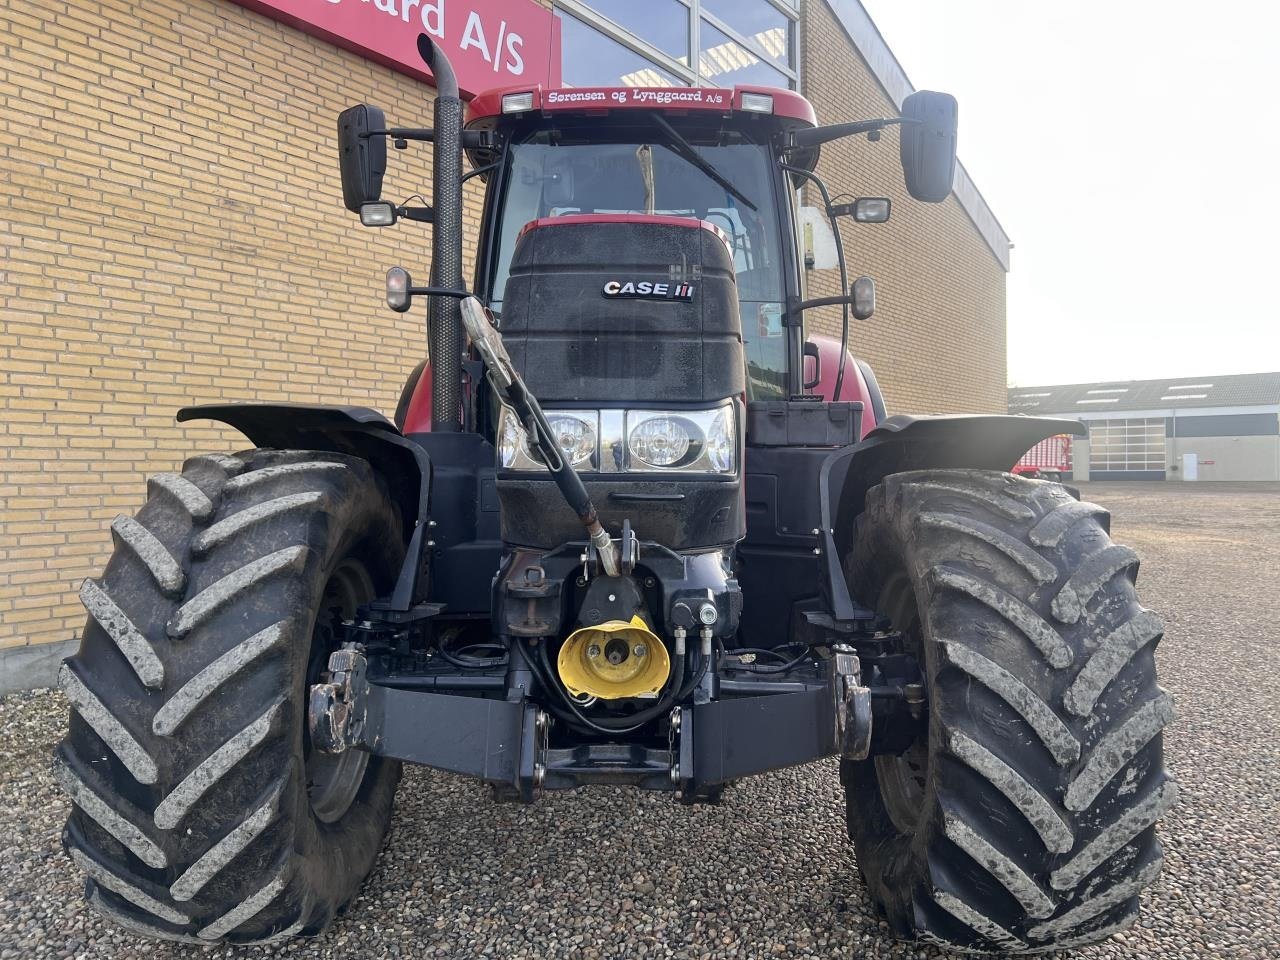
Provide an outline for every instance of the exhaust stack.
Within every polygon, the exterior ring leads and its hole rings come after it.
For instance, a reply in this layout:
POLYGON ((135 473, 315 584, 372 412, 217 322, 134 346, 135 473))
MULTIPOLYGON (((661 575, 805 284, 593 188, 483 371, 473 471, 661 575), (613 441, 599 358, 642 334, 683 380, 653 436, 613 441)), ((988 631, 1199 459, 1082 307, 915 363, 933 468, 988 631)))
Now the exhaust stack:
MULTIPOLYGON (((418 52, 435 79, 437 94, 434 110, 433 192, 434 218, 430 282, 433 287, 463 290, 462 155, 463 107, 454 70, 445 54, 427 34, 419 34, 418 52)), ((430 299, 428 325, 428 347, 433 369, 432 394, 432 430, 438 432, 461 431, 462 381, 461 359, 464 345, 459 301, 452 297, 435 296, 430 299)))

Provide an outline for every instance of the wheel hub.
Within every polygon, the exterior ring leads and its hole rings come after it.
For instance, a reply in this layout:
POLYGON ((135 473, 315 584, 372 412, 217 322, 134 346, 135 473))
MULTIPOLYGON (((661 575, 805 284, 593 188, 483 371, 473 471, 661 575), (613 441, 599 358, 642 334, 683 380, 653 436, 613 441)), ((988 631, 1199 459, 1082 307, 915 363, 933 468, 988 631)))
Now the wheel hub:
MULTIPOLYGON (((920 732, 901 754, 883 754, 875 757, 876 779, 884 809, 897 830, 906 835, 914 835, 923 819, 928 789, 929 759, 927 711, 920 732)), ((891 620, 899 637, 900 652, 915 656, 918 663, 923 667, 924 661, 920 619, 913 588, 909 578, 903 573, 888 580, 881 593, 880 608, 891 620)))
MULTIPOLYGON (((322 752, 312 744, 309 723, 304 732, 305 777, 309 804, 314 815, 323 822, 332 823, 342 818, 353 803, 363 782, 369 759, 367 750, 348 749, 336 754, 322 752)), ((312 638, 306 688, 327 681, 329 656, 339 645, 338 621, 353 618, 358 607, 374 595, 373 582, 361 563, 349 558, 335 570, 325 587, 312 638)))
POLYGON ((915 834, 923 814, 928 768, 927 743, 917 739, 902 755, 882 755, 875 758, 876 774, 882 800, 895 827, 904 834, 915 834))

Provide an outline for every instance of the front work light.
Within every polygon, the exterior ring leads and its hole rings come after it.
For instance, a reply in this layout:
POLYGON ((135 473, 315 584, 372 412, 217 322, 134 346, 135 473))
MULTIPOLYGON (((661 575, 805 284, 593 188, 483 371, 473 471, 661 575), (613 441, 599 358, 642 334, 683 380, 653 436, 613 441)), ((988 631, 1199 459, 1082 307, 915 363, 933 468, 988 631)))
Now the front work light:
POLYGON ((856 223, 880 223, 887 222, 890 218, 891 202, 889 198, 868 197, 857 199, 853 205, 853 216, 856 223))
POLYGON ((362 225, 368 227, 378 227, 394 225, 397 219, 396 207, 391 203, 384 201, 362 203, 360 210, 360 217, 362 225))
POLYGON ((502 112, 506 114, 523 112, 533 109, 533 91, 505 94, 502 98, 502 112))
POLYGON ((774 99, 772 95, 758 93, 744 92, 741 96, 741 109, 746 112, 770 114, 774 113, 774 99))
POLYGON ((386 275, 386 303, 395 312, 405 312, 410 308, 412 280, 408 272, 404 268, 396 266, 389 269, 386 275))

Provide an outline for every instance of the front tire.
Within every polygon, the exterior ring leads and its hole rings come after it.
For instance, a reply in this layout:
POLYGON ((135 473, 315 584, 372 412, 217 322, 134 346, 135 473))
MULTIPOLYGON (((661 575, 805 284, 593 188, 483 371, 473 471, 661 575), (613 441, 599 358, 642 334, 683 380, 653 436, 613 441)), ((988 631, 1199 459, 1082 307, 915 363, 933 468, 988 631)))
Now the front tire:
POLYGON ((1161 730, 1172 717, 1171 698, 1156 685, 1153 652, 1162 630, 1160 620, 1139 605, 1133 588, 1139 559, 1131 550, 1110 543, 1105 511, 1077 500, 1058 484, 981 471, 924 471, 891 476, 870 492, 846 568, 853 591, 901 632, 900 650, 921 661, 928 698, 927 729, 903 754, 843 763, 849 830, 862 873, 896 933, 970 951, 1018 953, 1060 949, 1098 941, 1134 922, 1139 891, 1154 880, 1162 862, 1153 824, 1175 800, 1176 788, 1163 767, 1161 730))
POLYGON ((100 581, 87 580, 80 594, 90 614, 79 652, 63 665, 60 681, 73 706, 68 734, 57 750, 54 773, 74 804, 63 835, 66 851, 87 876, 86 895, 96 909, 136 934, 205 944, 261 942, 318 933, 353 896, 372 867, 390 820, 400 765, 353 750, 333 758, 311 751, 306 729, 307 687, 319 680, 337 640, 335 618, 345 618, 392 583, 405 553, 400 518, 384 486, 364 460, 325 453, 257 450, 238 455, 195 457, 178 474, 158 475, 149 484, 150 497, 136 518, 120 517, 112 525, 116 548, 100 581))

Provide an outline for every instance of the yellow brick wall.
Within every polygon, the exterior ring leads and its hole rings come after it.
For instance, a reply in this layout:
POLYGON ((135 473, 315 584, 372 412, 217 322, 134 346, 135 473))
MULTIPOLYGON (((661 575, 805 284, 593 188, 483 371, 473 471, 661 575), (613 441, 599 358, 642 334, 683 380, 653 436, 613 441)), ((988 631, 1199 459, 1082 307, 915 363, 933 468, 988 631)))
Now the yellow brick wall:
MULTIPOLYGON (((877 313, 869 322, 852 320, 852 351, 873 366, 891 413, 1006 412, 1005 273, 954 196, 940 204, 919 203, 906 194, 901 171, 896 130, 888 130, 877 144, 855 137, 823 145, 818 171, 834 194, 892 197, 892 221, 878 226, 841 222, 852 277, 868 274, 877 281, 877 313)), ((812 101, 821 124, 893 115, 897 112, 824 0, 804 0, 802 34, 802 92, 812 101)), ((809 272, 809 296, 825 296, 839 293, 839 275, 833 270, 809 272)), ((839 335, 840 311, 810 312, 813 329, 839 335)), ((963 103, 959 141, 963 144, 963 103)), ((807 203, 820 202, 815 192, 807 203)))
MULTIPOLYGON (((350 402, 392 412, 404 375, 425 351, 421 311, 396 316, 381 304, 385 267, 401 262, 426 279, 430 231, 411 224, 383 231, 364 230, 342 206, 334 140, 336 113, 348 104, 368 100, 401 124, 430 124, 429 87, 223 0, 70 0, 53 6, 0 0, 0 306, 0 592, 0 646, 65 639, 77 634, 84 617, 74 595, 82 579, 98 573, 110 548, 109 522, 141 505, 146 475, 175 468, 192 452, 240 450, 248 445, 234 430, 174 424, 176 407, 221 399, 350 402)), ((430 187, 428 147, 392 152, 386 196, 397 199, 430 187)), ((466 188, 471 218, 478 212, 480 188, 466 188)))
MULTIPOLYGON (((67 0, 55 6, 0 0, 0 347, 0 647, 72 638, 84 622, 75 594, 82 579, 98 574, 110 549, 109 521, 140 506, 146 475, 176 468, 192 453, 241 449, 247 443, 230 429, 173 423, 181 405, 225 399, 355 403, 391 413, 405 373, 424 353, 423 310, 397 316, 382 306, 382 273, 396 262, 425 278, 431 230, 410 224, 384 231, 363 230, 342 207, 334 141, 336 113, 353 102, 373 101, 399 124, 430 124, 429 87, 223 0, 67 0)), ((889 185, 896 204, 893 224, 847 231, 855 272, 870 272, 880 281, 881 312, 856 333, 856 351, 875 365, 891 405, 900 410, 1004 409, 1003 275, 954 200, 938 207, 915 204, 903 195, 892 135, 876 147, 860 142, 826 147, 822 167, 836 189, 879 194, 889 185)), ((803 67, 821 119, 831 121, 881 114, 888 106, 821 0, 813 0, 803 67)), ((392 152, 385 194, 397 200, 431 186, 428 149, 392 152)), ((482 192, 477 182, 466 188, 469 225, 475 227, 482 192)), ((834 278, 814 275, 813 293, 832 292, 834 278)))

